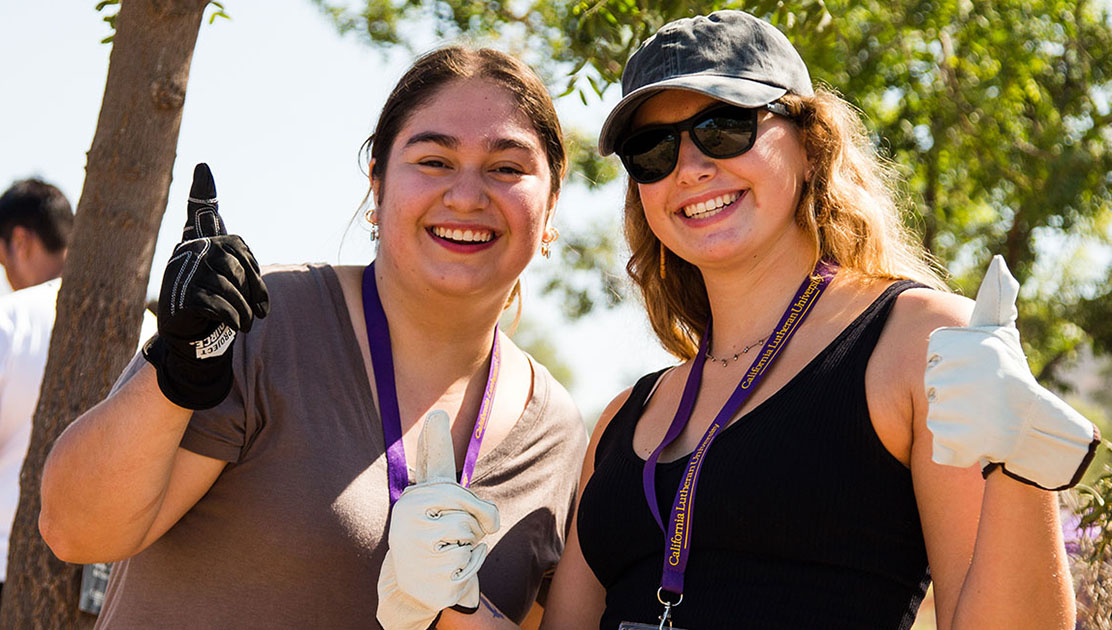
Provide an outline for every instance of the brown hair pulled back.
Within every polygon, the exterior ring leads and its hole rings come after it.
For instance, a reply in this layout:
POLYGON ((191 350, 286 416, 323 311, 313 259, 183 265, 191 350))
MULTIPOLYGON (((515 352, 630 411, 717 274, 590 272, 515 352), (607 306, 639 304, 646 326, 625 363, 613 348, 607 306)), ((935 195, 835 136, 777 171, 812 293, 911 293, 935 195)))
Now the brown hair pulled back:
MULTIPOLYGON (((530 67, 510 55, 488 48, 472 49, 461 46, 449 46, 429 52, 417 59, 396 85, 384 105, 374 131, 363 144, 362 150, 370 153, 371 177, 379 183, 379 195, 384 190, 387 165, 390 153, 398 134, 413 113, 429 101, 444 87, 454 81, 474 78, 488 81, 507 90, 542 141, 551 177, 550 195, 554 196, 559 193, 567 165, 566 151, 561 127, 551 98, 545 85, 530 67)), ((515 283, 506 303, 507 308, 520 294, 520 280, 515 283)), ((521 310, 519 301, 518 318, 521 310)))
POLYGON ((371 176, 382 183, 389 155, 397 135, 413 113, 434 97, 441 88, 456 80, 476 78, 486 80, 507 90, 531 124, 542 142, 551 174, 551 192, 554 196, 560 190, 567 163, 562 131, 553 103, 546 87, 530 67, 509 55, 489 48, 471 49, 460 46, 449 46, 432 51, 420 57, 399 81, 385 103, 373 134, 363 143, 373 161, 371 176))

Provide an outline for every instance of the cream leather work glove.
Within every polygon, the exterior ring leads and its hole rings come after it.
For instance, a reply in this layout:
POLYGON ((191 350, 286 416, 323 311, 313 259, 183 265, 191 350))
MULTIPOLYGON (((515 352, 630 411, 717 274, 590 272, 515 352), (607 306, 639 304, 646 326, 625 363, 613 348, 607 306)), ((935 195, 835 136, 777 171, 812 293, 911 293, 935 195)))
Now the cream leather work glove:
POLYGON ((1059 398, 1038 384, 1030 371, 1016 329, 1018 282, 1011 276, 1001 256, 994 256, 980 287, 969 326, 941 328, 930 333, 924 382, 929 405, 926 423, 933 436, 932 460, 939 464, 966 467, 979 462, 985 475, 1000 465, 1009 476, 1047 490, 1060 490, 1076 485, 1089 465, 1101 437, 1096 427, 1059 398))
POLYGON ((379 577, 377 618, 385 630, 425 630, 434 624, 442 609, 457 606, 474 611, 479 603, 478 571, 487 555, 487 546, 481 539, 499 529, 499 514, 496 505, 481 499, 455 481, 455 461, 448 415, 442 411, 434 411, 427 416, 418 441, 416 465, 416 484, 407 488, 392 508, 388 537, 389 547, 379 577))

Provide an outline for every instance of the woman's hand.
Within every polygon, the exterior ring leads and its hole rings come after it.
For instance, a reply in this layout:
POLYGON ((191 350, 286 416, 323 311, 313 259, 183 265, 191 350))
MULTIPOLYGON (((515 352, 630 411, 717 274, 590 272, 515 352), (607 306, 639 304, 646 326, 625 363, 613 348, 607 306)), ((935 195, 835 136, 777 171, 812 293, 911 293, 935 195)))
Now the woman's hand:
POLYGON ((441 411, 434 411, 427 417, 418 441, 416 485, 408 487, 393 507, 388 535, 389 549, 383 564, 378 585, 379 600, 377 618, 386 630, 427 630, 443 609, 454 606, 474 610, 479 604, 478 572, 487 554, 487 546, 481 539, 499 529, 499 515, 496 507, 455 482, 454 452, 448 415, 441 411))
POLYGON ((931 333, 924 381, 929 403, 926 423, 933 436, 933 462, 965 468, 979 461, 985 474, 999 465, 1012 477, 1047 490, 1061 490, 1075 485, 1088 467, 1100 439, 1099 431, 1075 410, 1036 382, 1026 362, 1015 325, 1018 284, 999 255, 994 257, 981 285, 969 326, 940 328, 931 333))
POLYGON ((207 164, 196 164, 187 208, 188 214, 181 242, 176 246, 164 272, 158 305, 158 334, 143 348, 143 355, 157 370, 159 387, 168 400, 182 407, 195 410, 211 408, 223 401, 232 387, 232 348, 236 333, 249 331, 255 318, 264 318, 269 311, 269 296, 254 256, 239 235, 229 235, 219 214, 214 181, 207 164))

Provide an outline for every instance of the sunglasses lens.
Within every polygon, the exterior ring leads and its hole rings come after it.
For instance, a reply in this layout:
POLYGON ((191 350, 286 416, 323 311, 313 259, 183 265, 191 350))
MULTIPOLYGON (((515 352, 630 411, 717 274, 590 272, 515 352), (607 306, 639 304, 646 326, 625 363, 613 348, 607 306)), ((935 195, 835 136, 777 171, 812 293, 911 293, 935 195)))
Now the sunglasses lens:
POLYGON ((717 113, 694 125, 692 129, 692 135, 703 152, 712 158, 724 158, 736 156, 748 150, 753 145, 756 134, 757 111, 752 109, 732 108, 726 112, 717 113))
POLYGON ((621 146, 618 153, 628 172, 634 180, 643 183, 651 183, 662 179, 672 171, 676 164, 678 144, 676 135, 670 129, 650 129, 631 135, 621 146))
POLYGON ((647 127, 630 135, 620 146, 618 153, 630 176, 639 183, 652 183, 663 179, 676 167, 679 150, 679 142, 683 131, 689 132, 695 144, 705 155, 716 159, 729 158, 742 154, 753 146, 757 130, 758 110, 728 105, 723 105, 710 108, 684 121, 647 127))

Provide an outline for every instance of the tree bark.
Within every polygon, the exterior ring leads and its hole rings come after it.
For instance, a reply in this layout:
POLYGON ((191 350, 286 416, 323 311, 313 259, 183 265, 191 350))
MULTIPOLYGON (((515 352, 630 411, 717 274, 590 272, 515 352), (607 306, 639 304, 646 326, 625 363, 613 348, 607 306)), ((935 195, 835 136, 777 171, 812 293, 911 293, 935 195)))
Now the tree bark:
POLYGON ((80 566, 60 562, 46 546, 38 532, 37 522, 41 504, 39 490, 44 459, 56 438, 73 419, 104 397, 136 348, 156 238, 167 201, 193 49, 208 0, 122 0, 118 14, 105 91, 94 139, 88 155, 85 184, 77 208, 74 239, 65 265, 45 374, 33 423, 29 450, 21 474, 21 494, 10 543, 8 571, 0 611, 0 628, 90 628, 93 618, 78 611, 80 566))

